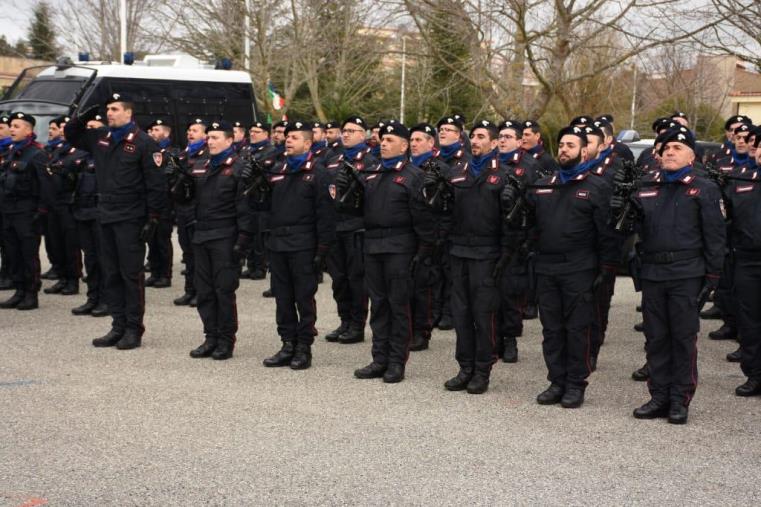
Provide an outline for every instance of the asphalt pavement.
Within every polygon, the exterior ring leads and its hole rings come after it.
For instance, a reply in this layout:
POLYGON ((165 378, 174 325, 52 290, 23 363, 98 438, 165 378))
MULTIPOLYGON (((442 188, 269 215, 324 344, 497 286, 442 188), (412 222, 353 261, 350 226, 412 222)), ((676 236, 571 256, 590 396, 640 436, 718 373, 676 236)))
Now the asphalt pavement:
POLYGON ((649 504, 706 505, 760 505, 761 497, 761 398, 739 399, 732 390, 745 380, 738 367, 724 359, 738 344, 706 338, 718 321, 703 321, 699 343, 699 384, 687 426, 633 419, 631 411, 648 399, 646 384, 632 381, 629 374, 644 363, 643 336, 631 328, 640 317, 634 310, 639 298, 628 279, 618 278, 607 341, 588 388, 585 404, 579 409, 539 406, 533 399, 547 386, 539 320, 529 321, 519 344, 519 363, 495 365, 489 391, 482 395, 446 392, 442 383, 456 372, 453 331, 435 331, 429 350, 411 354, 405 381, 395 385, 353 378, 353 370, 370 362, 369 343, 346 345, 328 343, 321 337, 339 324, 327 276, 317 295, 318 329, 312 368, 305 371, 263 368, 261 361, 278 349, 274 300, 260 297, 269 282, 244 280, 237 294, 240 330, 233 360, 190 359, 188 352, 202 341, 201 324, 195 309, 171 304, 181 292, 181 278, 176 275, 172 289, 147 289, 146 331, 142 348, 131 351, 93 348, 89 342, 108 331, 110 319, 72 316, 69 309, 84 302, 84 296, 41 295, 39 311, 0 310, 0 506, 73 505, 460 505, 467 504, 616 505, 649 504))

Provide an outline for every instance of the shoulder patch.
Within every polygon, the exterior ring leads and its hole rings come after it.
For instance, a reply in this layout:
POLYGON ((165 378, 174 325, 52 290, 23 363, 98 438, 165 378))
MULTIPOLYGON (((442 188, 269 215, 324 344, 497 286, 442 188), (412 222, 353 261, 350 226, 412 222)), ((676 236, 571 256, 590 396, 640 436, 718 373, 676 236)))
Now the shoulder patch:
POLYGON ((153 160, 154 162, 157 167, 161 167, 161 166, 163 162, 163 153, 161 152, 155 152, 152 154, 153 160))
POLYGON ((520 167, 518 167, 514 170, 514 174, 519 177, 523 176, 525 172, 524 168, 520 167))
POLYGON ((396 176, 395 178, 394 176, 393 182, 401 185, 405 184, 406 178, 405 176, 396 176))
POLYGON ((494 175, 490 175, 487 181, 488 181, 489 184, 498 185, 501 181, 501 180, 500 176, 494 175))
POLYGON ((128 153, 133 153, 136 151, 136 147, 133 143, 127 142, 125 142, 123 150, 128 153))
POLYGON ((692 187, 687 190, 686 195, 692 197, 696 196, 700 194, 700 189, 698 188, 692 187))

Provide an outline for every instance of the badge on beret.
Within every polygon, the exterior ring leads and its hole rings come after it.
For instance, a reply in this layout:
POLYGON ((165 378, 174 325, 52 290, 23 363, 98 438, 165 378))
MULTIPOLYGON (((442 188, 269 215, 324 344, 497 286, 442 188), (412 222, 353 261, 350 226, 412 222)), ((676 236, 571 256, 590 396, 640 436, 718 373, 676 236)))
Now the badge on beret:
POLYGON ((335 200, 337 193, 335 184, 330 184, 328 188, 331 199, 335 200))

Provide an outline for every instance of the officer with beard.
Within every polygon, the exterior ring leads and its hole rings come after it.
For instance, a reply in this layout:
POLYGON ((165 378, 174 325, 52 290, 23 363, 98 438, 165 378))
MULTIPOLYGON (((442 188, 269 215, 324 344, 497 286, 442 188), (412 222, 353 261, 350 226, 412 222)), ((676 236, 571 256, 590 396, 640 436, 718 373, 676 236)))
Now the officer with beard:
MULTIPOLYGON (((254 211, 254 232, 253 245, 247 259, 247 268, 241 273, 241 278, 249 278, 255 280, 265 279, 267 270, 266 250, 264 239, 267 227, 266 212, 254 211)), ((242 157, 251 158, 265 166, 270 167, 274 162, 274 149, 270 140, 270 125, 264 122, 258 121, 249 126, 249 143, 242 151, 242 157)))
MULTIPOLYGON (((587 162, 587 139, 584 130, 570 126, 561 130, 558 136, 558 161, 561 169, 550 176, 538 180, 536 186, 527 193, 528 205, 534 209, 535 222, 532 234, 536 247, 537 293, 544 338, 543 351, 551 386, 536 397, 539 404, 560 404, 565 408, 576 408, 583 404, 588 375, 592 372, 591 360, 594 311, 594 291, 607 279, 615 275, 619 254, 617 239, 608 223, 608 191, 602 179, 590 176, 591 163, 587 162)), ((513 207, 517 198, 511 186, 506 186, 503 195, 503 206, 508 209, 513 207)))
POLYGON ((522 138, 522 149, 526 151, 530 156, 536 160, 540 167, 540 176, 545 177, 554 174, 558 169, 558 165, 545 150, 541 132, 541 128, 538 122, 534 120, 528 120, 523 123, 522 138))

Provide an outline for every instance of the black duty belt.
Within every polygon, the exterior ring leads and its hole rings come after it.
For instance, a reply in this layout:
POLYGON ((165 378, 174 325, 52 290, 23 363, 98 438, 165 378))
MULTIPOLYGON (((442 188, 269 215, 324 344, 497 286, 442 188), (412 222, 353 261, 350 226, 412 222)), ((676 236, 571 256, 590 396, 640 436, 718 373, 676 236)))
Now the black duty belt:
POLYGON ((591 257, 596 258, 596 252, 592 250, 579 250, 566 253, 545 253, 539 252, 537 255, 537 262, 561 263, 586 257, 591 257))
POLYGON ((449 238, 452 244, 460 246, 500 246, 500 238, 492 236, 476 235, 462 234, 464 235, 451 235, 450 233, 449 238))
POLYGON ((195 226, 195 230, 200 231, 204 231, 236 226, 236 219, 232 218, 227 219, 205 220, 200 220, 196 221, 195 226))
POLYGON ((144 199, 144 195, 135 193, 133 194, 102 194, 98 194, 98 199, 100 203, 126 204, 129 203, 144 199))
POLYGON ((693 250, 688 250, 668 251, 660 252, 644 253, 640 256, 643 263, 654 264, 668 264, 679 261, 702 257, 704 252, 698 248, 693 250))
POLYGON ((278 227, 274 227, 270 229, 270 234, 273 236, 285 236, 302 233, 313 232, 315 231, 315 224, 302 224, 304 225, 282 226, 278 227))
POLYGON ((411 226, 409 227, 402 227, 380 228, 366 229, 365 237, 371 239, 380 239, 388 237, 398 236, 403 235, 414 234, 414 231, 411 226))

